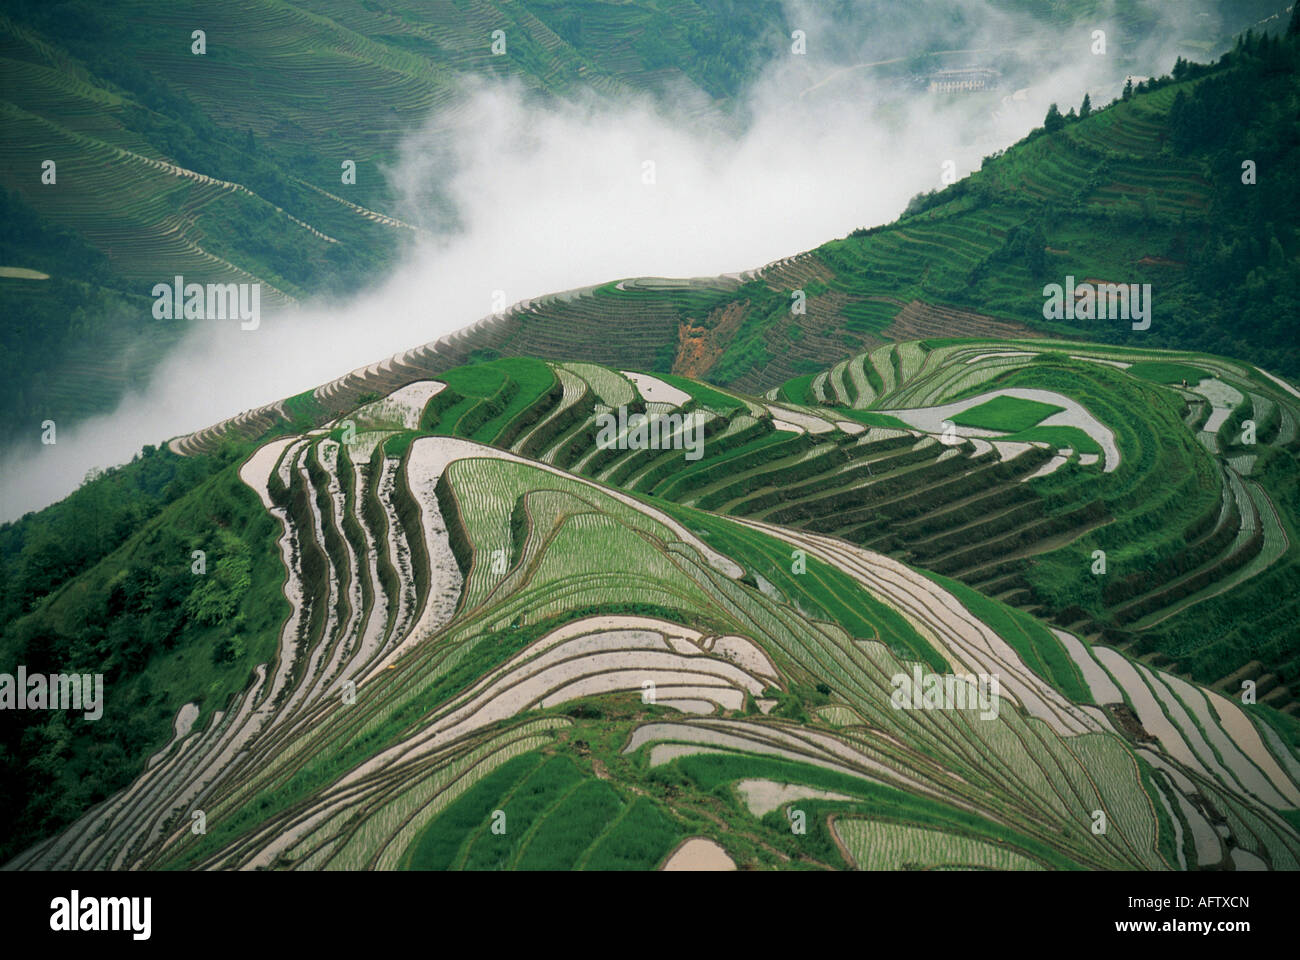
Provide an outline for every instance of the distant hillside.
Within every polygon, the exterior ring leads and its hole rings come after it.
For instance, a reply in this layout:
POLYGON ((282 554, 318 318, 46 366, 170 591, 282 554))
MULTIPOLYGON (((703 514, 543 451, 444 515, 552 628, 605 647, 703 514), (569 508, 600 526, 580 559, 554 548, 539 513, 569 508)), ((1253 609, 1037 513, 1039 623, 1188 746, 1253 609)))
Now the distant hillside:
POLYGON ((1248 35, 1212 68, 1179 62, 1172 75, 1142 85, 1115 104, 1084 117, 1049 115, 1049 123, 1003 153, 986 159, 983 169, 941 193, 917 197, 898 223, 819 248, 817 257, 839 273, 857 276, 861 289, 936 300, 1044 328, 1042 285, 1074 278, 1152 285, 1153 315, 1150 330, 1134 331, 1124 322, 1079 321, 1065 328, 1104 342, 1211 350, 1254 361, 1294 376, 1300 372, 1297 320, 1300 315, 1300 273, 1296 194, 1286 173, 1300 157, 1294 118, 1300 103, 1300 42, 1293 21, 1288 37, 1248 35), (1243 162, 1252 161, 1256 183, 1244 183, 1243 162))
POLYGON ((1246 359, 1292 376, 1300 375, 1300 238, 1297 234, 1297 197, 1288 172, 1300 158, 1294 120, 1300 101, 1300 45, 1293 29, 1286 38, 1249 36, 1211 68, 1179 62, 1174 71, 1081 118, 1073 107, 1004 152, 987 158, 981 170, 941 192, 916 197, 899 221, 827 244, 797 259, 798 269, 777 286, 804 287, 809 295, 808 315, 758 323, 751 312, 726 332, 718 331, 721 312, 694 321, 726 344, 715 362, 695 365, 692 371, 718 381, 765 388, 769 377, 807 373, 801 342, 810 331, 863 345, 918 336, 995 334, 960 316, 969 313, 1043 333, 1067 333, 1114 344, 1206 350, 1246 359), (1122 321, 1045 321, 1043 286, 1075 280, 1152 285, 1151 328, 1139 331, 1122 321), (1244 160, 1254 162, 1256 183, 1243 184, 1244 160))
POLYGON ((0 277, 0 300, 13 309, 0 324, 7 361, 0 384, 0 444, 10 440, 20 424, 52 417, 62 424, 112 408, 125 390, 142 382, 185 325, 151 318, 147 296, 153 284, 179 274, 201 283, 261 282, 264 309, 314 295, 352 291, 384 274, 413 232, 381 167, 395 162, 402 138, 423 125, 471 77, 512 79, 531 95, 560 98, 584 89, 613 98, 683 83, 701 90, 703 103, 724 103, 755 71, 781 33, 779 3, 724 0, 639 0, 633 3, 469 0, 428 3, 409 9, 345 0, 323 10, 265 0, 236 4, 130 2, 112 5, 18 0, 0 15, 0 266, 29 266, 51 275, 50 284, 0 277), (491 52, 494 30, 505 31, 506 54, 491 52), (341 183, 345 159, 356 163, 355 184, 341 183), (54 184, 41 182, 46 159, 56 162, 54 184), (205 53, 195 54, 192 32, 204 30, 205 53))
POLYGON ((1178 63, 1177 72, 1079 119, 1071 109, 945 191, 917 197, 899 221, 855 234, 740 276, 690 280, 634 279, 534 299, 434 343, 409 351, 393 364, 359 371, 315 392, 310 403, 270 405, 205 432, 206 444, 222 436, 256 437, 276 421, 321 422, 366 392, 369 379, 390 387, 470 360, 505 355, 570 358, 683 374, 757 393, 888 341, 950 336, 1005 338, 1066 335, 1120 345, 1203 350, 1244 359, 1292 377, 1300 375, 1300 277, 1297 196, 1284 172, 1300 159, 1293 120, 1299 101, 1300 44, 1294 30, 1285 38, 1247 36, 1214 67, 1178 63), (1151 285, 1151 323, 1144 331, 1123 320, 1044 320, 1045 285, 1084 281, 1151 285), (1242 158, 1254 160, 1257 183, 1243 184, 1242 158), (792 309, 800 291, 803 312, 792 309))
MULTIPOLYGON (((381 167, 394 161, 400 140, 451 99, 465 78, 508 78, 543 100, 590 92, 615 100, 630 93, 660 95, 680 83, 698 89, 710 123, 740 123, 733 110, 750 80, 790 42, 786 8, 773 0, 516 0, 440 0, 410 8, 348 0, 313 8, 258 0, 232 5, 132 1, 108 8, 81 0, 16 0, 0 16, 0 237, 0 267, 28 267, 50 275, 50 283, 0 276, 0 296, 9 309, 0 327, 7 353, 0 389, 0 445, 12 439, 20 425, 52 417, 62 425, 111 408, 128 388, 139 386, 185 331, 184 323, 153 320, 146 297, 154 282, 180 274, 199 282, 260 282, 266 308, 317 294, 352 291, 384 273, 413 232, 381 167), (40 182, 44 160, 57 162, 56 185, 40 182), (356 184, 340 183, 345 158, 357 164, 356 184), (492 31, 505 31, 507 54, 492 54, 492 31), (52 241, 70 234, 80 241, 52 254, 52 241), (197 29, 204 30, 205 53, 192 53, 197 29)), ((1161 26, 1152 9, 1137 0, 1059 4, 996 0, 989 9, 1014 18, 1015 27, 996 51, 951 50, 950 35, 978 29, 979 17, 953 0, 933 0, 900 21, 897 6, 878 1, 821 7, 838 26, 831 36, 815 36, 811 55, 800 59, 812 87, 834 77, 840 61, 863 57, 878 78, 915 78, 936 67, 983 58, 1003 69, 1006 81, 1031 72, 1075 19, 1103 16, 1114 25, 1111 52, 1116 64, 1139 70, 1138 49, 1161 26), (915 55, 896 56, 882 22, 895 31, 915 28, 915 55)), ((1215 51, 1229 34, 1278 10, 1275 0, 1220 0, 1207 6, 1213 15, 1179 24, 1180 42, 1187 51, 1215 51)), ((716 376, 736 383, 764 352, 819 364, 827 358, 808 349, 843 344, 832 329, 791 350, 773 330, 758 344, 751 321, 716 376)), ((861 277, 840 283, 850 300, 820 299, 812 317, 848 306, 849 336, 875 327, 888 310, 851 299, 861 277)), ((723 342, 678 367, 688 371, 727 345, 723 342)))

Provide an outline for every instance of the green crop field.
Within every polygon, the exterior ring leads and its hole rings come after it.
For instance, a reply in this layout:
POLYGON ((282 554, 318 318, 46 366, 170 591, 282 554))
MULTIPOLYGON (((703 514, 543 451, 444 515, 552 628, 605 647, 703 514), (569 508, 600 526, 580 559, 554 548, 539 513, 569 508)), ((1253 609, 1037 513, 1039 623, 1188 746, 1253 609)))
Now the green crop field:
POLYGON ((1004 439, 1010 442, 1045 442, 1057 448, 1070 448, 1082 454, 1101 455, 1102 449, 1098 443, 1083 430, 1068 426, 1042 426, 1021 430, 1007 435, 1004 439))
POLYGON ((1049 404, 1010 396, 999 396, 953 415, 952 420, 958 425, 975 427, 983 429, 1016 432, 1027 430, 1063 408, 1049 404))
POLYGON ((1184 382, 1194 385, 1206 376, 1206 371, 1189 365, 1154 361, 1133 364, 1129 369, 1130 374, 1156 383, 1169 384, 1184 382))

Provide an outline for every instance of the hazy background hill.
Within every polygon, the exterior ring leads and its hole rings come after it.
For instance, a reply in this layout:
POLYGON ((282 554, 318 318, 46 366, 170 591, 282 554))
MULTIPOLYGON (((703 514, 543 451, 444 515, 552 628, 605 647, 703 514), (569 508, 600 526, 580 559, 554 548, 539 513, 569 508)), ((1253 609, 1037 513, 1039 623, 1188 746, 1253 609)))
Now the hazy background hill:
MULTIPOLYGON (((0 201, 4 211, 0 266, 30 268, 50 279, 0 278, 6 309, 0 334, 6 347, 0 381, 0 446, 32 442, 34 426, 49 417, 66 429, 148 387, 154 369, 187 336, 186 324, 152 319, 148 291, 178 273, 195 282, 260 282, 265 310, 276 313, 313 297, 347 295, 378 284, 421 239, 454 238, 466 228, 465 212, 449 194, 451 140, 491 118, 466 116, 465 83, 506 83, 529 102, 623 102, 647 96, 688 129, 743 131, 767 108, 752 92, 762 73, 778 59, 801 103, 854 110, 868 81, 871 96, 902 121, 942 70, 988 70, 995 76, 978 109, 1057 70, 1063 30, 1084 41, 1093 26, 1108 30, 1107 77, 1113 88, 1125 71, 1146 72, 1152 51, 1213 54, 1235 32, 1278 12, 1278 4, 1261 0, 1208 1, 1171 17, 1167 9, 1133 0, 1085 3, 958 2, 806 4, 725 0, 638 0, 633 3, 471 0, 406 6, 372 3, 285 4, 254 0, 233 5, 123 3, 111 9, 82 2, 9 4, 0 19, 0 201), (788 56, 793 29, 809 34, 808 56, 788 56), (41 161, 57 162, 57 185, 41 184, 41 161), (505 30, 507 55, 491 55, 492 31, 505 30), (342 161, 356 161, 356 184, 341 184, 342 161), (206 54, 191 53, 195 29, 205 30, 206 54), (411 184, 411 148, 427 176, 411 184), (433 121, 413 149, 408 136, 433 121)), ((547 292, 515 282, 512 299, 547 292)), ((884 207, 861 216, 884 221, 898 211, 884 207)))
POLYGON ((147 292, 157 281, 180 273, 197 282, 261 282, 265 307, 283 306, 314 294, 341 294, 373 282, 391 267, 414 222, 435 230, 455 214, 432 203, 418 212, 400 210, 395 186, 385 174, 405 135, 452 101, 465 77, 509 78, 537 96, 562 96, 580 89, 610 97, 680 84, 698 92, 697 110, 733 92, 760 56, 759 34, 779 13, 778 5, 678 2, 580 5, 544 3, 444 3, 404 9, 349 2, 318 6, 255 2, 228 5, 128 3, 109 8, 89 3, 15 3, 0 18, 0 58, 4 265, 33 266, 52 277, 48 282, 5 280, 4 441, 33 415, 67 422, 112 407, 126 387, 143 385, 159 358, 184 334, 183 325, 151 319, 147 292), (491 32, 507 30, 507 56, 490 54, 491 32), (57 162, 57 184, 41 184, 41 161, 57 162), (194 55, 190 33, 205 30, 206 54, 194 55), (340 183, 345 159, 356 163, 355 185, 340 183))
POLYGON ((1300 374, 1296 327, 1300 304, 1296 197, 1284 172, 1298 159, 1293 117, 1299 102, 1297 37, 1249 34, 1213 66, 1177 60, 1171 74, 1140 82, 1107 104, 1059 108, 1020 142, 984 158, 981 169, 947 188, 916 195, 901 217, 747 273, 695 280, 633 279, 532 299, 457 336, 410 351, 392 374, 359 376, 195 435, 193 449, 215 451, 224 437, 253 438, 275 422, 324 422, 367 392, 473 360, 510 355, 574 358, 686 375, 760 394, 796 377, 806 385, 829 361, 892 341, 929 338, 1067 335, 1138 347, 1195 349, 1243 359, 1288 376, 1300 374), (1044 320, 1044 285, 1076 280, 1151 285, 1151 323, 1140 331, 1122 319, 1044 320), (1256 183, 1243 183, 1243 158, 1255 163, 1256 183), (803 313, 790 308, 798 293, 806 299, 803 313))

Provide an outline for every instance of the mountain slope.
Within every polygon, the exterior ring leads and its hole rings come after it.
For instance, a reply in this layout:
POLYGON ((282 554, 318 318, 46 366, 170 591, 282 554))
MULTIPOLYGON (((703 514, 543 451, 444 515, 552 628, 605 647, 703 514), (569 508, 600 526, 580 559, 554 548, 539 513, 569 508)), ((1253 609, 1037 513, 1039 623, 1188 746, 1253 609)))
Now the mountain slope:
MULTIPOLYGON (((90 481, 69 500, 0 529, 0 665, 104 675, 103 717, 55 709, 16 712, 0 743, 1 856, 10 868, 661 868, 703 852, 745 868, 1296 869, 1300 846, 1300 726, 1295 719, 1299 390, 1268 370, 1290 373, 1295 199, 1269 178, 1242 184, 1235 164, 1248 145, 1264 173, 1292 155, 1295 42, 1248 38, 1214 69, 1178 65, 1178 77, 1077 122, 1060 117, 949 191, 917 199, 903 219, 742 276, 703 280, 633 279, 542 298, 445 338, 183 438, 90 481), (1042 320, 1043 283, 1080 279, 1152 282, 1157 308, 1150 330, 1072 328, 1042 320), (1231 342, 1231 356, 1155 345, 1219 343, 1229 309, 1263 321, 1231 342), (1161 322, 1171 305, 1186 312, 1184 330, 1161 322), (1204 302, 1210 279, 1223 306, 1204 302)), ((68 250, 58 226, 7 199, 37 247, 68 250)))
MULTIPOLYGON (((847 541, 757 518, 739 523, 699 508, 736 509, 726 484, 745 477, 739 457, 772 477, 746 479, 745 490, 791 489, 794 479, 864 455, 885 483, 935 439, 820 418, 817 407, 798 407, 594 366, 509 360, 452 371, 441 383, 417 382, 357 408, 322 432, 278 437, 216 473, 231 517, 274 518, 279 547, 242 520, 213 555, 283 563, 287 618, 250 623, 237 611, 277 609, 228 583, 211 595, 199 576, 175 648, 254 672, 251 684, 234 697, 209 689, 181 710, 182 686, 166 687, 177 729, 134 783, 10 866, 394 867, 402 864, 656 866, 687 836, 709 836, 745 865, 850 866, 864 858, 858 832, 907 827, 904 861, 928 865, 1009 855, 1017 866, 1160 869, 1223 860, 1294 866, 1300 839, 1277 812, 1300 806, 1286 719, 1250 712, 1104 646, 1095 646, 847 541), (707 455, 692 463, 681 449, 637 449, 595 441, 595 415, 621 406, 702 425, 707 455), (899 710, 890 693, 913 670, 999 677, 997 709, 899 710), (807 833, 791 832, 784 802, 765 806, 766 779, 803 785, 807 833), (204 608, 240 642, 228 649, 202 633, 204 608), (572 846, 574 817, 600 817, 592 841, 572 846), (538 839, 549 831, 570 840, 555 849, 538 839), (1229 825, 1224 847, 1210 823, 1229 825), (487 829, 500 810, 505 833, 487 829), (1097 809, 1109 825, 1094 833, 1097 809)), ((113 556, 17 623, 5 642, 72 628, 66 611, 122 563, 113 556)), ((160 513, 161 530, 204 516, 214 488, 200 488, 160 513)), ((938 462, 980 462, 972 443, 938 462)), ((58 716, 79 736, 100 736, 97 727, 58 716)), ((163 647, 143 672, 156 674, 170 656, 163 647)), ((126 545, 134 553, 152 539, 146 528, 126 545)), ((1029 446, 1009 462, 1044 459, 1029 446)))
POLYGON ((756 393, 890 341, 954 336, 1008 338, 1067 334, 1137 348, 1188 348, 1235 356, 1290 377, 1300 372, 1295 320, 1300 314, 1300 241, 1295 232, 1295 197, 1282 176, 1243 185, 1235 151, 1248 138, 1259 170, 1289 169, 1296 146, 1287 113, 1296 102, 1300 48, 1294 38, 1245 45, 1210 68, 1179 65, 1182 76, 1049 132, 1039 131, 942 193, 919 198, 898 222, 859 233, 737 277, 686 280, 630 279, 525 301, 442 340, 409 351, 387 364, 373 364, 316 391, 293 414, 274 404, 177 444, 183 449, 208 449, 221 436, 255 437, 272 424, 301 417, 319 423, 369 391, 386 389, 479 358, 513 354, 564 360, 579 355, 616 366, 685 374, 756 393), (1139 331, 1125 320, 1044 320, 1045 284, 1067 285, 1067 280, 1151 285, 1151 326, 1139 331), (1193 114, 1217 117, 1213 140, 1183 132, 1193 114), (1219 114, 1231 108, 1233 120, 1218 123, 1219 114))

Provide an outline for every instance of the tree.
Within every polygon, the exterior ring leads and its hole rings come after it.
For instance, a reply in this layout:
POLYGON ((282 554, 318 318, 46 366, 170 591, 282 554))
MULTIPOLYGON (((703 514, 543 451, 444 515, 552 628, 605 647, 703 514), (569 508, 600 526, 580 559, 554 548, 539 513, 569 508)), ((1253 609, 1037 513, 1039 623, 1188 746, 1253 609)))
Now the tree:
POLYGON ((1149 190, 1142 197, 1140 203, 1140 207, 1143 219, 1149 223, 1155 220, 1157 211, 1155 198, 1153 191, 1149 190))
POLYGON ((1092 110, 1090 98, 1089 94, 1085 93, 1083 100, 1080 107, 1078 115, 1080 119, 1088 117, 1092 110))
POLYGON ((1285 35, 1288 38, 1300 35, 1300 3, 1296 3, 1292 9, 1292 14, 1285 35))
POLYGON ((939 191, 932 189, 927 192, 920 192, 912 197, 904 211, 903 216, 912 216, 923 212, 933 205, 939 191))
POLYGON ((1035 224, 1025 240, 1025 265, 1033 277, 1042 277, 1046 271, 1046 238, 1040 224, 1035 224))
POLYGON ((1126 83, 1123 91, 1122 98, 1124 101, 1128 101, 1132 98, 1133 88, 1132 78, 1130 77, 1126 79, 1126 83))
POLYGON ((1267 260, 1270 270, 1279 271, 1285 269, 1286 263, 1286 258, 1284 250, 1276 235, 1269 237, 1267 260))
POLYGON ((1044 122, 1044 127, 1047 132, 1053 132, 1062 128, 1065 121, 1059 111, 1057 104, 1053 102, 1049 107, 1044 122))

